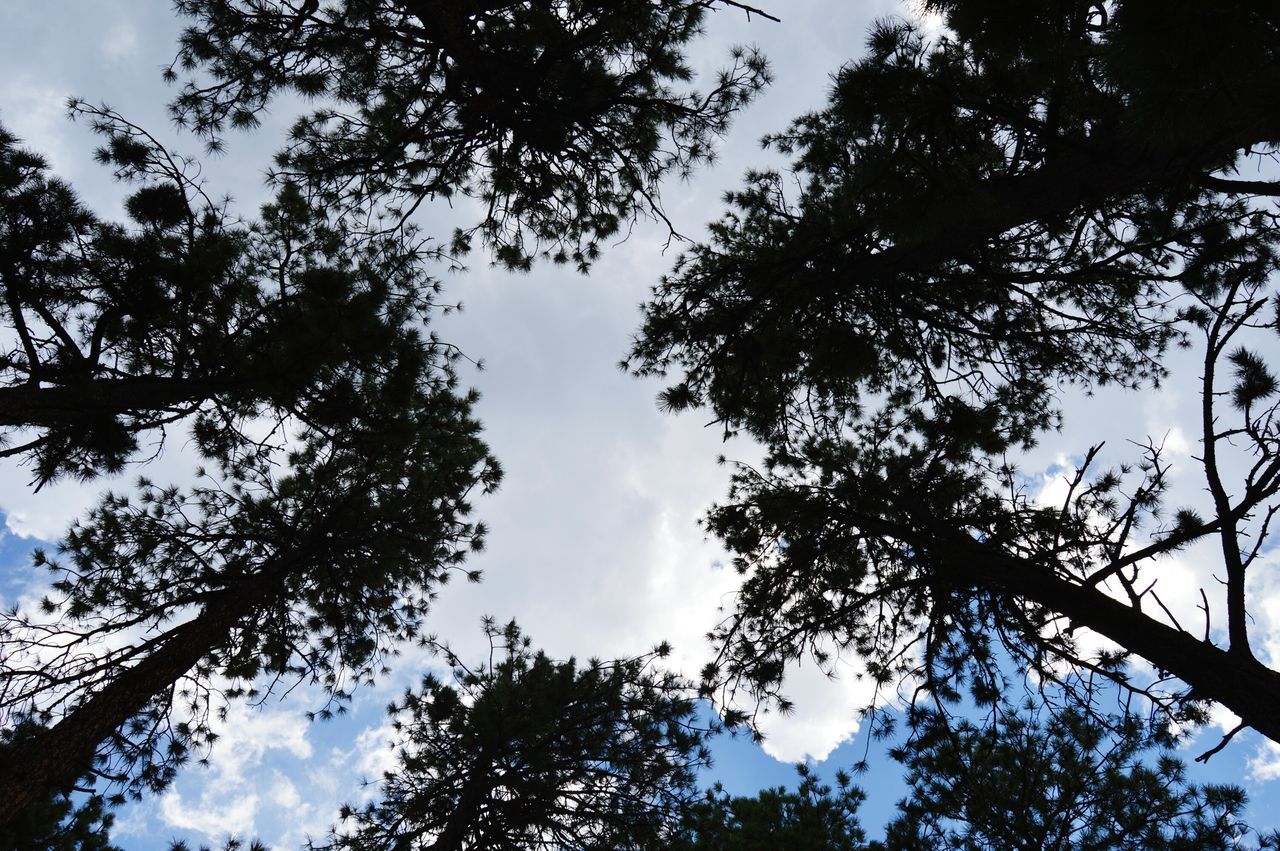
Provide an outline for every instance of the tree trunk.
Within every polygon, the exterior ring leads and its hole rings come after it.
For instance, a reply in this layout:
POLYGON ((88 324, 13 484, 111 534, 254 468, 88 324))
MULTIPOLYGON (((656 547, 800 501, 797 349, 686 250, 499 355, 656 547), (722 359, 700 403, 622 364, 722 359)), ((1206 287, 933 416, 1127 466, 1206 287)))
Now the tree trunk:
POLYGON ((197 617, 172 629, 162 645, 141 662, 125 671, 51 728, 13 749, 0 769, 0 828, 9 824, 28 807, 48 798, 55 791, 68 789, 89 769, 98 746, 141 710, 153 698, 171 686, 225 640, 230 628, 254 607, 268 583, 261 575, 255 587, 230 589, 211 600, 197 617))
POLYGON ((1274 741, 1280 742, 1280 674, 1245 653, 1234 653, 1154 619, 1092 587, 1081 586, 1042 567, 1002 553, 962 535, 954 535, 935 550, 941 575, 975 586, 992 588, 1034 603, 1068 618, 1072 624, 1089 628, 1185 682, 1199 698, 1211 699, 1231 710, 1248 725, 1274 741))
POLYGON ((474 842, 478 837, 472 833, 482 805, 492 790, 492 762, 485 755, 480 755, 459 795, 458 804, 450 814, 442 830, 429 847, 429 851, 463 851, 465 839, 473 839, 472 847, 483 847, 474 842))

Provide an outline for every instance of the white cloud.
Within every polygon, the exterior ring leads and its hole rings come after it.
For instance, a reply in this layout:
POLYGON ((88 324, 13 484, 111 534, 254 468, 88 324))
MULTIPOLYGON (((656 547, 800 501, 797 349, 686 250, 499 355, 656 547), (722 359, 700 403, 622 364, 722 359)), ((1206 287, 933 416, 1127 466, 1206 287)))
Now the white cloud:
POLYGON ((167 826, 183 830, 194 830, 214 839, 229 835, 252 834, 258 806, 258 796, 250 791, 242 794, 213 793, 207 789, 196 804, 188 805, 178 791, 170 791, 162 797, 160 805, 161 817, 167 826))
POLYGON ((1260 782, 1266 782, 1280 779, 1280 744, 1273 741, 1264 741, 1248 762, 1249 775, 1250 779, 1260 782))
POLYGON ((783 692, 794 702, 795 710, 785 715, 775 713, 763 716, 758 725, 764 735, 763 750, 781 762, 822 761, 835 749, 855 736, 859 728, 857 710, 870 705, 875 687, 870 681, 855 679, 852 667, 842 667, 835 678, 828 677, 811 660, 788 671, 783 692))
POLYGON ((267 710, 248 707, 234 703, 229 712, 227 722, 222 726, 220 739, 214 745, 210 758, 211 764, 224 780, 238 781, 243 778, 246 769, 259 765, 267 752, 274 750, 284 751, 298 759, 308 759, 314 751, 308 737, 310 725, 297 706, 267 710))
POLYGON ((139 52, 139 36, 137 31, 130 23, 122 21, 109 28, 103 37, 102 46, 103 55, 111 64, 121 64, 135 59, 139 52))
POLYGON ((219 725, 220 738, 216 741, 208 757, 213 777, 192 778, 204 781, 190 799, 178 787, 165 792, 160 801, 159 818, 167 827, 201 832, 213 840, 229 834, 253 835, 261 799, 259 791, 265 788, 266 800, 279 814, 289 812, 288 822, 299 816, 298 804, 302 799, 293 783, 278 771, 273 770, 273 779, 264 784, 261 770, 266 754, 281 751, 297 760, 308 760, 314 751, 308 737, 309 725, 296 708, 263 710, 236 704, 231 707, 226 722, 219 725))
MULTIPOLYGON (((389 716, 378 725, 365 728, 355 737, 354 766, 360 777, 366 780, 377 782, 397 764, 392 743, 397 736, 389 716)), ((335 757, 341 757, 343 762, 351 761, 352 751, 335 752, 335 757)))
POLYGON ((1060 507, 1068 497, 1071 478, 1074 474, 1074 462, 1065 455, 1060 453, 1051 465, 1042 472, 1030 477, 1030 484, 1034 490, 1032 500, 1035 505, 1042 507, 1060 507))

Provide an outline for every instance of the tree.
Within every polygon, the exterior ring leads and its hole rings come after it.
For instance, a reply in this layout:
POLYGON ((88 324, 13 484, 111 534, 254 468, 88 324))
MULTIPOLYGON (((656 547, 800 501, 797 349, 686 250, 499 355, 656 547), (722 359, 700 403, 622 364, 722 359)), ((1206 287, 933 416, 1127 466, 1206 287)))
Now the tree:
POLYGON ((129 198, 130 226, 99 221, 63 183, 47 176, 44 162, 0 129, 0 283, 15 341, 0 358, 0 429, 37 432, 0 452, 31 458, 38 486, 66 473, 84 477, 118 470, 137 451, 139 435, 198 412, 205 450, 257 415, 315 415, 316 382, 331 372, 367 368, 382 339, 437 290, 419 264, 444 256, 439 246, 393 234, 426 198, 473 194, 488 205, 479 226, 458 229, 452 248, 462 252, 477 229, 507 265, 527 266, 539 245, 586 268, 601 238, 613 235, 641 210, 660 215, 657 184, 672 170, 685 174, 712 156, 712 140, 769 77, 763 57, 742 51, 706 96, 681 88, 690 76, 681 51, 699 32, 711 2, 558 3, 424 4, 362 0, 337 4, 185 0, 177 9, 192 19, 169 76, 188 71, 190 78, 173 105, 174 116, 218 147, 226 125, 246 127, 282 89, 325 99, 325 107, 298 122, 274 180, 281 197, 256 227, 233 221, 193 178, 199 169, 111 110, 72 101, 72 114, 88 117, 107 140, 98 157, 139 188, 129 198), (358 256, 333 257, 345 238, 313 210, 373 214, 374 207, 393 215, 358 256))
POLYGON ((642 849, 666 847, 684 805, 696 795, 696 773, 709 759, 689 683, 652 666, 668 652, 664 645, 647 656, 609 662, 557 662, 536 651, 514 623, 501 628, 486 620, 485 629, 491 648, 488 661, 471 667, 443 647, 454 674, 453 685, 427 674, 418 692, 407 692, 400 704, 391 708, 398 733, 397 767, 383 775, 380 799, 358 809, 346 807, 341 816, 351 829, 335 829, 316 851, 500 849, 642 849))
POLYGON ((343 375, 392 371, 417 343, 413 326, 432 310, 439 285, 425 274, 424 262, 434 254, 413 232, 358 242, 306 204, 297 189, 286 185, 257 222, 237 221, 190 176, 199 166, 169 151, 145 131, 109 110, 76 104, 73 114, 90 118, 106 140, 98 158, 136 187, 126 201, 130 224, 104 223, 81 205, 68 185, 48 175, 44 161, 0 129, 0 281, 5 297, 2 319, 14 332, 0 359, 0 429, 13 444, 0 449, 0 456, 20 456, 32 462, 38 487, 66 473, 83 478, 120 471, 137 453, 141 436, 192 418, 198 450, 215 461, 261 441, 261 432, 247 436, 248 422, 301 420, 321 429, 344 415, 335 409, 343 375))
POLYGON ((316 680, 340 706, 350 688, 378 671, 397 641, 416 636, 431 596, 484 534, 469 518, 469 494, 494 487, 500 475, 469 412, 476 396, 457 390, 456 350, 424 331, 437 285, 424 273, 422 245, 413 230, 358 238, 286 186, 257 223, 234 224, 186 176, 183 165, 143 131, 108 110, 79 107, 108 139, 99 158, 142 186, 126 202, 136 228, 102 224, 80 207, 68 187, 44 175, 41 161, 4 137, 3 156, 7 301, 18 341, 5 359, 10 423, 40 427, 37 438, 14 449, 35 454, 38 482, 67 471, 86 476, 122 465, 140 433, 194 413, 193 435, 215 472, 188 493, 142 481, 136 498, 111 494, 61 541, 58 555, 34 555, 58 577, 41 613, 7 612, 0 633, 0 705, 7 725, 29 720, 48 727, 15 743, 0 771, 0 823, 9 823, 29 805, 66 791, 86 769, 114 789, 109 802, 166 785, 192 748, 211 742, 210 714, 225 711, 226 699, 267 695, 282 681, 316 680))
MULTIPOLYGON (((5 619, 0 705, 10 718, 31 715, 50 728, 17 748, 0 772, 0 821, 69 782, 85 763, 118 789, 112 800, 166 784, 191 749, 210 740, 209 713, 226 707, 220 698, 259 697, 254 680, 314 679, 340 704, 351 682, 368 679, 397 641, 415 636, 430 597, 482 530, 467 520, 469 492, 494 486, 499 476, 469 413, 474 396, 455 392, 454 349, 421 331, 437 288, 421 265, 445 253, 420 239, 407 220, 426 198, 471 194, 486 204, 479 232, 507 265, 525 266, 541 246, 585 268, 600 237, 615 233, 641 210, 660 215, 655 191, 662 175, 691 169, 711 156, 711 141, 768 77, 763 58, 743 51, 705 97, 681 88, 690 76, 681 53, 714 3, 468 4, 195 2, 177 4, 193 20, 174 66, 193 77, 174 104, 175 116, 217 145, 226 125, 248 126, 279 90, 324 97, 324 108, 299 122, 276 177, 277 198, 258 223, 238 223, 194 181, 190 165, 111 109, 72 103, 107 140, 98 157, 139 188, 127 200, 130 224, 103 223, 8 134, 0 138, 0 277, 16 342, 0 359, 0 426, 21 441, 4 451, 33 460, 36 482, 117 471, 134 455, 142 435, 191 416, 196 443, 217 473, 188 493, 143 482, 136 500, 112 494, 62 541, 60 558, 36 557, 61 575, 41 622, 14 611, 5 619)), ((452 248, 465 251, 475 227, 455 233, 452 248)))
POLYGON ((957 720, 946 706, 912 713, 912 734, 890 753, 907 768, 908 795, 898 803, 898 814, 886 825, 884 841, 867 842, 857 814, 866 795, 841 771, 834 787, 821 783, 807 766, 797 766, 801 778, 796 789, 767 789, 752 797, 731 797, 718 787, 686 812, 681 849, 797 849, 861 851, 991 851, 998 849, 1114 851, 1159 848, 1198 851, 1280 847, 1280 833, 1258 834, 1240 819, 1247 800, 1242 788, 1223 785, 1198 786, 1187 781, 1183 764, 1166 751, 1153 752, 1168 732, 1147 728, 1130 714, 1113 725, 1102 725, 1080 711, 1053 712, 1047 703, 1032 699, 1018 709, 1005 702, 981 707, 992 723, 957 720))
POLYGON ((453 245, 463 250, 476 231, 508 267, 527 268, 539 250, 584 268, 597 256, 599 240, 614 235, 641 211, 659 216, 658 184, 669 172, 684 175, 713 156, 712 144, 736 112, 769 80, 765 62, 755 51, 734 51, 733 64, 704 95, 686 87, 692 75, 682 51, 698 35, 715 0, 556 0, 550 3, 399 0, 306 0, 177 0, 176 9, 191 20, 168 76, 187 79, 173 105, 175 118, 217 146, 226 127, 253 127, 259 113, 278 93, 291 92, 323 101, 321 107, 298 121, 278 159, 277 179, 305 184, 325 207, 367 209, 370 201, 401 222, 428 199, 462 194, 480 200, 481 221, 458 229, 453 245))
POLYGON ((729 432, 744 430, 769 447, 762 469, 739 468, 728 502, 712 509, 707 525, 733 549, 746 579, 735 612, 716 634, 721 653, 708 684, 777 697, 785 662, 811 651, 824 660, 833 647, 856 650, 882 685, 909 673, 946 698, 965 680, 999 686, 999 659, 1011 655, 1041 683, 1070 682, 1068 671, 1101 671, 1179 717, 1195 721, 1206 700, 1224 704, 1258 731, 1279 741, 1280 674, 1257 661, 1249 645, 1246 575, 1262 553, 1280 486, 1273 377, 1255 342, 1273 325, 1268 308, 1279 230, 1268 200, 1278 185, 1233 177, 1280 138, 1271 102, 1280 85, 1274 53, 1280 16, 1249 3, 1054 2, 1037 4, 936 0, 949 30, 931 41, 907 21, 883 21, 871 31, 868 56, 838 73, 830 104, 769 141, 795 157, 791 174, 753 173, 729 212, 656 289, 628 363, 638 374, 678 374, 663 399, 673 409, 706 404, 729 432), (1087 447, 1065 503, 1038 507, 1026 492, 1015 456, 1062 422, 1065 386, 1149 387, 1166 378, 1170 345, 1202 345, 1200 463, 1209 501, 1173 511, 1162 503, 1171 473, 1158 441, 1108 472, 1087 447), (1205 588, 1203 628, 1183 624, 1160 596, 1160 558, 1198 542, 1215 542, 1225 586, 1205 588), (1155 667, 1155 681, 1130 676, 1123 663, 1132 654, 1155 667), (1095 654, 1079 631, 1100 633, 1120 649, 1095 654))
POLYGON ((340 708, 351 688, 375 676, 399 642, 416 636, 436 590, 482 540, 483 528, 467 520, 469 493, 494 486, 498 476, 468 412, 474 397, 456 395, 448 382, 434 388, 420 379, 407 390, 366 380, 353 389, 366 397, 343 435, 302 434, 282 473, 275 461, 254 456, 187 492, 142 482, 137 499, 108 494, 88 518, 74 525, 53 556, 38 551, 35 560, 61 575, 44 607, 56 619, 45 624, 14 613, 5 627, 3 705, 7 711, 59 718, 47 732, 17 746, 0 769, 0 819, 8 820, 51 788, 60 788, 92 761, 95 774, 130 795, 164 786, 192 749, 212 741, 210 713, 222 713, 231 698, 262 699, 284 683, 317 682, 340 708))
POLYGON ((782 787, 764 790, 754 797, 730 797, 719 784, 707 791, 705 798, 686 809, 681 840, 670 847, 684 851, 764 851, 783 848, 793 851, 863 851, 868 847, 856 813, 866 797, 864 791, 852 785, 850 776, 842 772, 838 774, 836 789, 821 782, 805 764, 797 765, 800 782, 794 792, 782 787))
POLYGON ((885 845, 890 849, 936 849, 940 851, 967 851, 981 849, 1178 849, 1182 851, 1212 851, 1242 848, 1276 848, 1280 834, 1257 835, 1240 819, 1248 799, 1238 786, 1189 784, 1183 763, 1166 752, 1150 756, 1161 731, 1148 731, 1131 715, 1121 722, 1121 734, 1113 735, 1080 710, 1048 714, 1044 705, 1032 703, 1017 710, 1005 703, 991 708, 992 724, 956 721, 935 710, 914 719, 914 740, 893 752, 906 768, 910 795, 899 803, 899 815, 887 827, 885 845))
MULTIPOLYGON (((109 832, 114 820, 101 796, 86 793, 74 787, 58 790, 28 806, 17 820, 0 830, 0 847, 17 851, 119 851, 109 840, 109 832), (80 798, 73 797, 79 791, 80 798)), ((39 725, 29 721, 21 721, 12 728, 0 730, 0 755, 7 755, 17 743, 27 739, 39 731, 39 725)))

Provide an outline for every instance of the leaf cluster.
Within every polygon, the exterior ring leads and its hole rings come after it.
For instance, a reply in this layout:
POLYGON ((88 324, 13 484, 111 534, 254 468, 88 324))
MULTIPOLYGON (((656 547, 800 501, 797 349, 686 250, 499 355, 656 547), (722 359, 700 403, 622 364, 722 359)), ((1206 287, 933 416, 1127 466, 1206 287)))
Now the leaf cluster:
POLYGON ((141 438, 177 421, 192 421, 199 451, 216 461, 253 448, 251 421, 299 419, 316 428, 334 428, 351 402, 350 375, 422 375, 426 361, 446 369, 451 350, 421 336, 419 324, 433 307, 439 284, 425 274, 424 263, 436 254, 412 232, 359 241, 308 203, 294 186, 284 186, 256 222, 237 221, 199 187, 195 164, 172 154, 147 133, 110 110, 73 103, 74 114, 89 119, 105 140, 98 157, 136 187, 126 200, 129 223, 103 222, 83 207, 67 185, 49 176, 42 159, 19 148, 11 136, 0 137, 0 169, 11 176, 0 189, 0 283, 6 294, 3 320, 17 331, 0 361, 1 428, 17 442, 1 451, 31 460, 37 486, 67 473, 82 478, 117 472, 138 453, 141 438))

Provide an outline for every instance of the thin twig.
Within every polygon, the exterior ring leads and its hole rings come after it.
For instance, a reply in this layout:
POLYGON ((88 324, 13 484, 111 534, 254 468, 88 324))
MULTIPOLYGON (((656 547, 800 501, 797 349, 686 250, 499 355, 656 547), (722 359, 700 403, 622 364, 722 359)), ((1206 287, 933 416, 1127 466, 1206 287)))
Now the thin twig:
POLYGON ((1221 741, 1211 749, 1196 757, 1195 761, 1199 763, 1205 763, 1214 755, 1223 749, 1231 740, 1237 734, 1247 726, 1243 721, 1233 729, 1224 735, 1221 741))
POLYGON ((749 20, 753 13, 772 21, 782 23, 781 19, 770 14, 758 8, 733 0, 718 0, 728 6, 735 7, 744 10, 747 14, 749 20))

